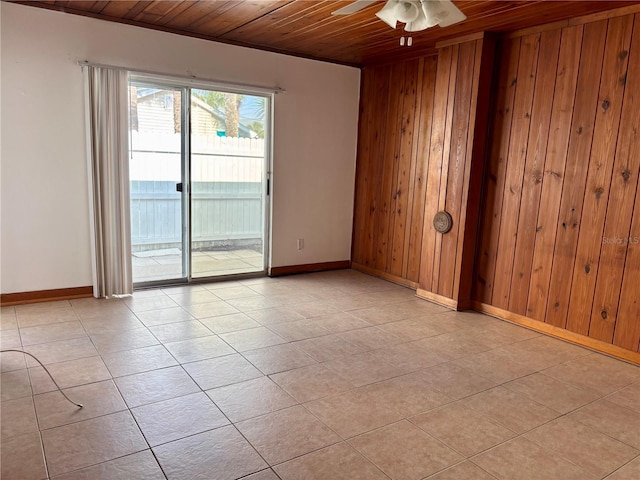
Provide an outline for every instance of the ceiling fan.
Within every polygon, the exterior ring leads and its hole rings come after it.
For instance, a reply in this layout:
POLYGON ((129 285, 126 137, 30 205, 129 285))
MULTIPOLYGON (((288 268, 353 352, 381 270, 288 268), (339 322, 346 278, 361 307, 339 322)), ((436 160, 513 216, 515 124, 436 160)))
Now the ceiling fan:
MULTIPOLYGON (((388 0, 384 7, 376 13, 376 16, 395 29, 398 22, 405 24, 404 30, 410 32, 420 31, 438 25, 445 27, 462 21, 468 18, 449 0, 388 0)), ((334 15, 346 15, 354 13, 377 1, 378 0, 357 0, 350 4, 331 13, 334 15)))

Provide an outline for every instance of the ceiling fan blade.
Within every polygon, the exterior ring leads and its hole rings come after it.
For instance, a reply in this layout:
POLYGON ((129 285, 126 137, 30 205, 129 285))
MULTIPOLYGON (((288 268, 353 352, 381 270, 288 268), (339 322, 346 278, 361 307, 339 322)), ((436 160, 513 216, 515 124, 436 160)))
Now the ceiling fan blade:
POLYGON ((446 12, 447 14, 438 24, 442 27, 446 27, 462 21, 468 18, 449 0, 440 0, 441 6, 446 12))
POLYGON ((331 13, 333 15, 346 15, 354 13, 377 1, 378 0, 357 0, 352 3, 331 13))

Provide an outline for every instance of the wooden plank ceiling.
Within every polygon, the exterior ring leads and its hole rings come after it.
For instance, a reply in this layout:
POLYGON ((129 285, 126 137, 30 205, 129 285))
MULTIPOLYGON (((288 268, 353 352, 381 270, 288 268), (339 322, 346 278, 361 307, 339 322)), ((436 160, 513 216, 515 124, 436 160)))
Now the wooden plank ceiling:
POLYGON ((75 0, 56 1, 43 0, 15 2, 185 35, 338 63, 360 66, 392 62, 423 56, 434 52, 437 42, 482 31, 505 32, 638 3, 637 1, 575 1, 535 0, 523 1, 455 0, 455 5, 469 17, 464 22, 445 28, 437 26, 421 32, 412 32, 413 46, 400 47, 399 38, 407 33, 400 28, 394 31, 374 15, 384 5, 384 1, 377 2, 356 13, 345 16, 332 16, 331 12, 350 3, 350 1, 304 0, 148 0, 87 1, 75 0))

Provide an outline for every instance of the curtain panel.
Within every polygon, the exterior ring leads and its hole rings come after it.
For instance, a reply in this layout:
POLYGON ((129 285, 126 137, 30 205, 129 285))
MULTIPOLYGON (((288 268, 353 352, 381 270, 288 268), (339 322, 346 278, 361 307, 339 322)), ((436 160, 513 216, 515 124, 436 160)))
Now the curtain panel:
POLYGON ((92 234, 93 276, 94 297, 108 297, 130 295, 133 290, 131 256, 129 174, 128 157, 128 73, 122 70, 85 65, 83 69, 85 78, 86 99, 87 147, 92 234))

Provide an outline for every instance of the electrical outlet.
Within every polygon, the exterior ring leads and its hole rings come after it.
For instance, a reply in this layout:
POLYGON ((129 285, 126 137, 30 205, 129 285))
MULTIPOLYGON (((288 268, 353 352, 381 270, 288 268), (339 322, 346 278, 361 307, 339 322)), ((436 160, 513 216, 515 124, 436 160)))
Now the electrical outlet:
POLYGON ((304 249, 304 239, 302 238, 298 238, 297 241, 297 249, 300 250, 304 249))

